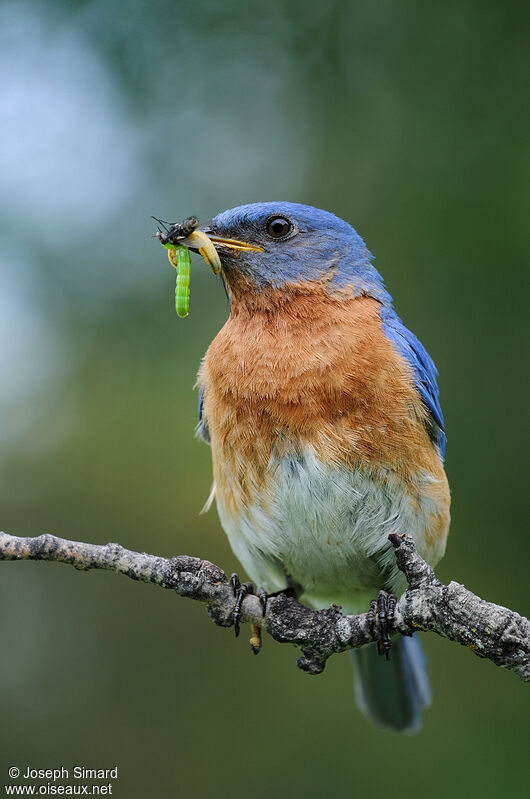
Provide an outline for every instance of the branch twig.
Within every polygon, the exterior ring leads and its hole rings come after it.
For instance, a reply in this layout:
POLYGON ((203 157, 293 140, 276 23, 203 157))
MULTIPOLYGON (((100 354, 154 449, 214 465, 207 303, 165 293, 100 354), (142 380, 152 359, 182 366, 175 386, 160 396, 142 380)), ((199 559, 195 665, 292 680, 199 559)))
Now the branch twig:
MULTIPOLYGON (((445 586, 437 580, 432 569, 416 552, 412 537, 391 535, 398 566, 406 577, 409 587, 397 601, 391 632, 407 634, 420 630, 431 631, 468 647, 478 656, 492 661, 498 666, 513 670, 523 680, 530 681, 530 621, 511 610, 483 600, 455 581, 445 586)), ((23 538, 0 533, 0 560, 51 560, 70 564, 81 570, 99 568, 112 570, 134 579, 152 583, 174 590, 178 595, 204 602, 214 623, 231 627, 234 599, 228 577, 218 566, 198 558, 183 556, 168 559, 125 549, 118 544, 96 545, 66 540, 47 534, 32 538, 23 538)), ((302 650, 296 665, 309 673, 316 674, 323 671, 326 661, 332 654, 361 646, 375 639, 369 614, 343 616, 337 606, 316 612, 282 595, 269 599, 265 619, 256 596, 245 597, 241 620, 262 626, 276 641, 295 644, 302 650)))

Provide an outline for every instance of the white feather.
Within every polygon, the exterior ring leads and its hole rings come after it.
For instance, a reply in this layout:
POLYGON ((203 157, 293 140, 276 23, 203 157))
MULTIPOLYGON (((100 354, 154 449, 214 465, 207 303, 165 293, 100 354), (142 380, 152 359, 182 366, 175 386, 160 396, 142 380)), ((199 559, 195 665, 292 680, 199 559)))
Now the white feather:
POLYGON ((269 592, 284 589, 290 579, 303 587, 303 600, 317 607, 324 607, 335 601, 348 612, 359 612, 379 588, 386 587, 399 592, 404 587, 388 537, 390 533, 407 533, 413 536, 421 555, 430 561, 437 561, 445 547, 443 537, 429 548, 425 541, 433 516, 441 509, 420 489, 436 478, 428 474, 419 475, 412 487, 390 470, 350 469, 328 466, 319 462, 312 449, 308 448, 301 457, 277 459, 271 462, 266 485, 261 492, 261 500, 245 508, 236 519, 225 512, 221 497, 217 497, 218 513, 234 552, 254 582, 269 592))

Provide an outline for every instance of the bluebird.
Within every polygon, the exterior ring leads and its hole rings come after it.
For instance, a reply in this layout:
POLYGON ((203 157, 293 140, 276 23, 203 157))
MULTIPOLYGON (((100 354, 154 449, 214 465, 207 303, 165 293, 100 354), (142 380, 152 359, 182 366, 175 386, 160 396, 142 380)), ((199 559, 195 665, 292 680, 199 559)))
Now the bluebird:
MULTIPOLYGON (((434 565, 444 553, 449 524, 450 494, 443 466, 445 435, 434 363, 416 336, 405 327, 361 237, 348 223, 328 212, 288 201, 244 205, 221 213, 200 230, 208 236, 220 258, 221 274, 230 302, 230 317, 209 346, 199 372, 199 433, 211 446, 214 479, 213 490, 220 520, 234 552, 255 585, 270 593, 287 591, 317 610, 336 602, 346 614, 363 612, 380 589, 399 595, 405 586, 388 539, 389 534, 411 534, 422 557, 434 565)), ((352 652, 356 674, 355 701, 364 714, 382 728, 413 732, 421 726, 421 709, 430 703, 430 687, 418 638, 398 637, 389 662, 379 656, 376 643, 352 652)))

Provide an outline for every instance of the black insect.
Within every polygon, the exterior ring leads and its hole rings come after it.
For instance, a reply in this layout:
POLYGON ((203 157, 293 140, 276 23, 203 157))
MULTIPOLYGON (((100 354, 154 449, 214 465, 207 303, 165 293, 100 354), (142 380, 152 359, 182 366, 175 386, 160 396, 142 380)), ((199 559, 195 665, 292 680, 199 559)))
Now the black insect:
POLYGON ((156 235, 164 246, 171 245, 178 246, 180 241, 188 237, 197 227, 200 221, 195 217, 191 216, 179 223, 169 223, 155 217, 152 217, 159 225, 156 235))

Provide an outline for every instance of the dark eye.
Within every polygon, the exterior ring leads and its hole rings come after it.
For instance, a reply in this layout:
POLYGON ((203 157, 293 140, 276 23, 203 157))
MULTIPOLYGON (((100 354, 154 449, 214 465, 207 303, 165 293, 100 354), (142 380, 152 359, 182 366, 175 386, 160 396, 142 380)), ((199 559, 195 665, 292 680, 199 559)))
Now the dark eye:
POLYGON ((291 232, 293 227, 290 221, 282 217, 273 217, 266 222, 266 230, 268 234, 275 239, 280 239, 286 237, 291 232))

